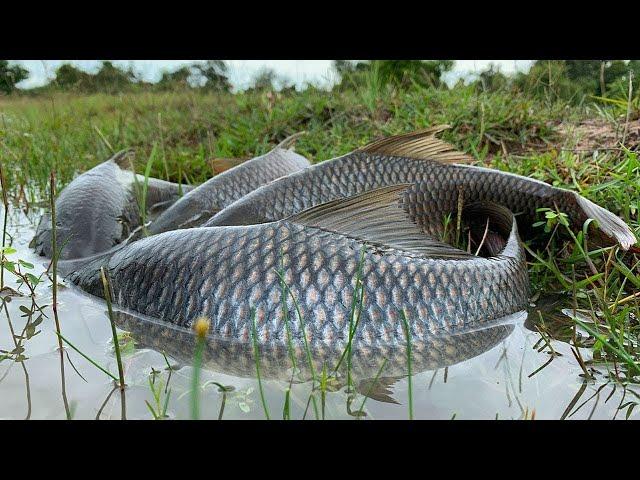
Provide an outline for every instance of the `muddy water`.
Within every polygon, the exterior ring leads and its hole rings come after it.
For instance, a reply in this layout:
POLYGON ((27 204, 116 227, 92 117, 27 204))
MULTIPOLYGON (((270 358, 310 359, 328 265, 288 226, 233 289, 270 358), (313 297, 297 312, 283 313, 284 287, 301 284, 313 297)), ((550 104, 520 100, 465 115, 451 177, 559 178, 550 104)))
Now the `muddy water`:
MULTIPOLYGON (((540 335, 526 328, 522 314, 489 329, 436 338, 425 344, 413 345, 410 383, 406 350, 354 352, 351 373, 355 387, 349 389, 342 369, 337 380, 330 381, 325 395, 312 385, 303 353, 299 352, 297 369, 292 369, 288 352, 261 350, 258 355, 262 383, 256 379, 254 350, 211 338, 204 351, 205 366, 200 379, 200 417, 210 419, 263 419, 266 415, 260 392, 261 386, 270 418, 282 418, 288 389, 290 418, 365 419, 407 419, 412 405, 415 419, 519 419, 526 418, 547 419, 624 418, 627 408, 619 406, 637 399, 632 392, 608 382, 606 367, 597 368, 596 380, 585 381, 568 344, 553 340, 551 345, 557 356, 548 348, 541 348, 540 335)), ((114 385, 114 381, 67 345, 61 362, 53 318, 51 281, 45 276, 36 289, 35 300, 46 316, 27 338, 19 339, 28 321, 23 309, 32 309, 30 296, 11 296, 0 314, 0 359, 0 387, 0 418, 63 419, 151 419, 165 410, 168 418, 191 419, 192 333, 162 327, 121 312, 117 314, 127 388, 123 395, 114 385), (25 350, 16 356, 16 342, 25 350)), ((67 285, 59 290, 59 317, 63 336, 98 365, 118 376, 106 304, 67 285)), ((44 259, 33 254, 28 246, 39 214, 12 212, 9 229, 16 252, 9 257, 33 263, 36 277, 45 270, 44 259)), ((340 352, 312 352, 316 373, 338 359, 340 352)), ((5 285, 18 289, 14 276, 5 270, 5 285)), ((581 354, 588 360, 590 350, 584 349, 581 354)), ((638 418, 636 409, 629 418, 638 418)), ((29 293, 24 285, 18 290, 29 293)))

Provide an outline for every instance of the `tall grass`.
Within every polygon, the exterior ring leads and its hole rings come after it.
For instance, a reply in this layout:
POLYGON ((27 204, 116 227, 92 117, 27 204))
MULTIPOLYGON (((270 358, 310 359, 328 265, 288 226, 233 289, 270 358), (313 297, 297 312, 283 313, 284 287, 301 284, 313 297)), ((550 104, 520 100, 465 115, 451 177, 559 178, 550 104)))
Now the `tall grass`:
POLYGON ((5 181, 4 170, 2 162, 0 162, 0 187, 2 190, 3 216, 2 243, 2 258, 0 258, 0 289, 4 288, 4 259, 6 243, 9 207, 7 188, 5 181))
POLYGON ((108 310, 108 315, 110 323, 115 353, 119 376, 119 386, 121 393, 125 388, 125 384, 124 373, 120 349, 120 343, 117 335, 112 305, 112 294, 109 281, 103 266, 100 270, 101 281, 103 286, 103 291, 108 310))

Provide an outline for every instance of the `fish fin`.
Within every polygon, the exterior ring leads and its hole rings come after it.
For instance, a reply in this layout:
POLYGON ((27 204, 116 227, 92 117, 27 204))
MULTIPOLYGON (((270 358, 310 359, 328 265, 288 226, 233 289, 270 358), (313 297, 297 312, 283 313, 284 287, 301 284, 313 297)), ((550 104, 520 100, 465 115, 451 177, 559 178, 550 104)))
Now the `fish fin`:
POLYGON ((133 160, 134 155, 135 157, 135 149, 129 148, 120 151, 114 154, 109 160, 115 162, 121 169, 127 170, 134 171, 133 160))
POLYGON ((250 159, 246 157, 242 158, 223 158, 217 157, 209 160, 209 164, 214 174, 218 174, 230 169, 245 162, 250 159))
POLYGON ((356 390, 361 394, 376 401, 393 404, 401 404, 392 397, 393 392, 393 388, 398 381, 399 380, 405 378, 405 376, 397 376, 395 377, 380 377, 377 379, 365 379, 360 381, 356 387, 356 390))
POLYGON ((599 228, 603 233, 609 237, 614 238, 620 245, 622 249, 627 250, 637 243, 637 239, 634 233, 631 229, 624 221, 614 214, 576 193, 576 201, 587 217, 596 220, 599 228))
POLYGON ((470 254, 427 236, 409 217, 400 205, 400 196, 412 184, 400 184, 374 189, 358 195, 339 199, 315 206, 287 218, 287 221, 329 231, 382 248, 390 248, 428 258, 470 258, 470 254))
POLYGON ((296 142, 299 138, 307 133, 306 131, 301 131, 291 135, 286 138, 276 146, 276 148, 285 149, 289 149, 292 147, 294 147, 296 142))
POLYGON ((467 154, 457 151, 454 146, 436 137, 435 135, 448 128, 448 125, 440 125, 409 133, 397 135, 374 141, 367 145, 357 150, 361 152, 374 153, 393 156, 399 156, 423 160, 429 160, 441 163, 469 163, 473 161, 473 158, 467 154))

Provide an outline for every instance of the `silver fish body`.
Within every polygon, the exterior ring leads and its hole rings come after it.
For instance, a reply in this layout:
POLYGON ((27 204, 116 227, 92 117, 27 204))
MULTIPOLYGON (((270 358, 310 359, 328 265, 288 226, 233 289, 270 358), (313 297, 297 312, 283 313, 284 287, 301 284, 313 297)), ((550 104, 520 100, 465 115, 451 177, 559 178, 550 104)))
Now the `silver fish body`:
POLYGON ((257 335, 261 344, 287 345, 289 330, 293 342, 300 346, 306 340, 314 344, 345 345, 355 315, 360 314, 353 345, 390 345, 406 342, 401 311, 406 317, 412 338, 417 341, 436 332, 450 332, 490 322, 523 309, 527 304, 529 288, 524 254, 514 225, 507 246, 500 256, 489 258, 471 256, 459 260, 424 258, 393 249, 382 251, 370 247, 361 252, 365 243, 344 235, 287 221, 259 225, 217 228, 199 228, 168 232, 127 245, 110 258, 88 265, 71 275, 70 280, 96 296, 103 294, 98 269, 103 265, 111 281, 115 303, 121 307, 188 329, 202 315, 211 321, 211 335, 250 342, 254 308, 257 335), (297 308, 289 294, 286 299, 287 314, 283 314, 282 286, 278 273, 282 263, 285 281, 297 303, 297 308), (362 307, 354 313, 355 291, 359 268, 364 290, 362 307))
MULTIPOLYGON (((411 361, 413 374, 447 367, 470 359, 490 350, 508 337, 514 330, 514 324, 521 320, 517 314, 513 319, 509 319, 480 328, 463 329, 455 333, 440 333, 426 336, 419 342, 412 342, 411 361)), ((262 378, 289 381, 292 376, 292 362, 295 362, 296 369, 295 382, 312 379, 312 373, 319 374, 325 366, 330 373, 337 369, 344 379, 347 363, 343 358, 344 350, 335 345, 312 343, 308 351, 299 344, 290 349, 287 345, 259 344, 257 353, 262 378)), ((192 330, 162 323, 150 318, 144 318, 126 311, 116 310, 114 317, 118 327, 131 333, 137 348, 149 348, 165 353, 182 364, 190 364, 194 355, 196 340, 192 330)), ((374 378, 379 374, 384 377, 400 377, 407 374, 407 347, 403 344, 378 346, 362 346, 351 350, 350 373, 353 380, 360 381, 374 378)), ((256 376, 256 354, 253 344, 210 335, 206 338, 202 361, 207 369, 225 374, 250 378, 256 376)))
POLYGON ((149 234, 155 234, 180 228, 190 228, 201 224, 208 220, 216 213, 253 190, 276 179, 306 168, 310 165, 307 159, 291 150, 279 147, 264 155, 251 159, 217 175, 185 195, 153 221, 148 229, 149 234))
POLYGON ((459 194, 463 204, 481 201, 491 201, 509 208, 520 221, 521 231, 526 232, 535 217, 537 209, 542 207, 557 208, 568 214, 573 224, 579 227, 590 217, 598 220, 600 228, 608 237, 613 237, 626 249, 636 242, 635 236, 626 224, 616 216, 574 192, 554 187, 538 180, 492 169, 468 165, 445 163, 433 160, 394 156, 362 151, 356 151, 339 158, 328 160, 259 188, 234 203, 206 222, 203 226, 244 225, 280 220, 316 205, 340 198, 347 197, 380 187, 401 183, 412 183, 403 200, 404 207, 416 223, 425 227, 427 234, 440 235, 443 229, 443 216, 456 210, 459 194))
MULTIPOLYGON (((123 151, 74 179, 67 187, 62 190, 55 203, 56 211, 56 221, 57 243, 61 248, 60 259, 64 260, 90 256, 108 250, 123 241, 140 223, 140 213, 135 188, 136 180, 141 186, 144 181, 144 177, 124 168, 130 151, 123 151)), ((148 178, 146 203, 150 207, 169 204, 179 198, 179 185, 154 178, 148 178)), ((51 215, 43 215, 31 245, 38 254, 51 257, 51 215)), ((189 191, 191 187, 182 185, 183 191, 189 191)))

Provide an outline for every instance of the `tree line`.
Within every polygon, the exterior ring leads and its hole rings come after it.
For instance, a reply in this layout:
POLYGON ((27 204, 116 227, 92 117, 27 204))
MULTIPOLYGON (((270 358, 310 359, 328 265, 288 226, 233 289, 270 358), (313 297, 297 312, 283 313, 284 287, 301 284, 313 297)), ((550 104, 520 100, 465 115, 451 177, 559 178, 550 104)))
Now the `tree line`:
MULTIPOLYGON (((605 97, 627 91, 630 77, 634 93, 640 86, 640 60, 540 60, 534 62, 529 71, 506 75, 493 65, 478 73, 474 78, 460 79, 456 85, 471 85, 479 91, 490 91, 507 90, 555 101, 562 100, 571 103, 579 103, 590 97, 605 97)), ((133 68, 121 68, 109 61, 103 61, 95 73, 87 72, 67 63, 60 65, 51 80, 44 86, 29 90, 35 94, 47 91, 66 91, 86 94, 97 93, 113 94, 141 90, 175 90, 186 89, 221 92, 230 92, 232 88, 227 63, 221 60, 209 60, 203 63, 195 63, 183 66, 173 71, 164 71, 157 83, 145 82, 133 68)), ((403 89, 417 86, 425 88, 448 88, 442 77, 453 69, 454 62, 450 60, 386 60, 364 61, 335 60, 332 66, 338 78, 332 88, 338 92, 353 89, 374 87, 403 89)), ((273 69, 265 68, 254 76, 248 90, 253 91, 294 91, 295 87, 286 79, 279 76, 273 69)), ((0 59, 0 93, 8 94, 18 91, 17 84, 28 78, 29 72, 21 66, 0 59)))

